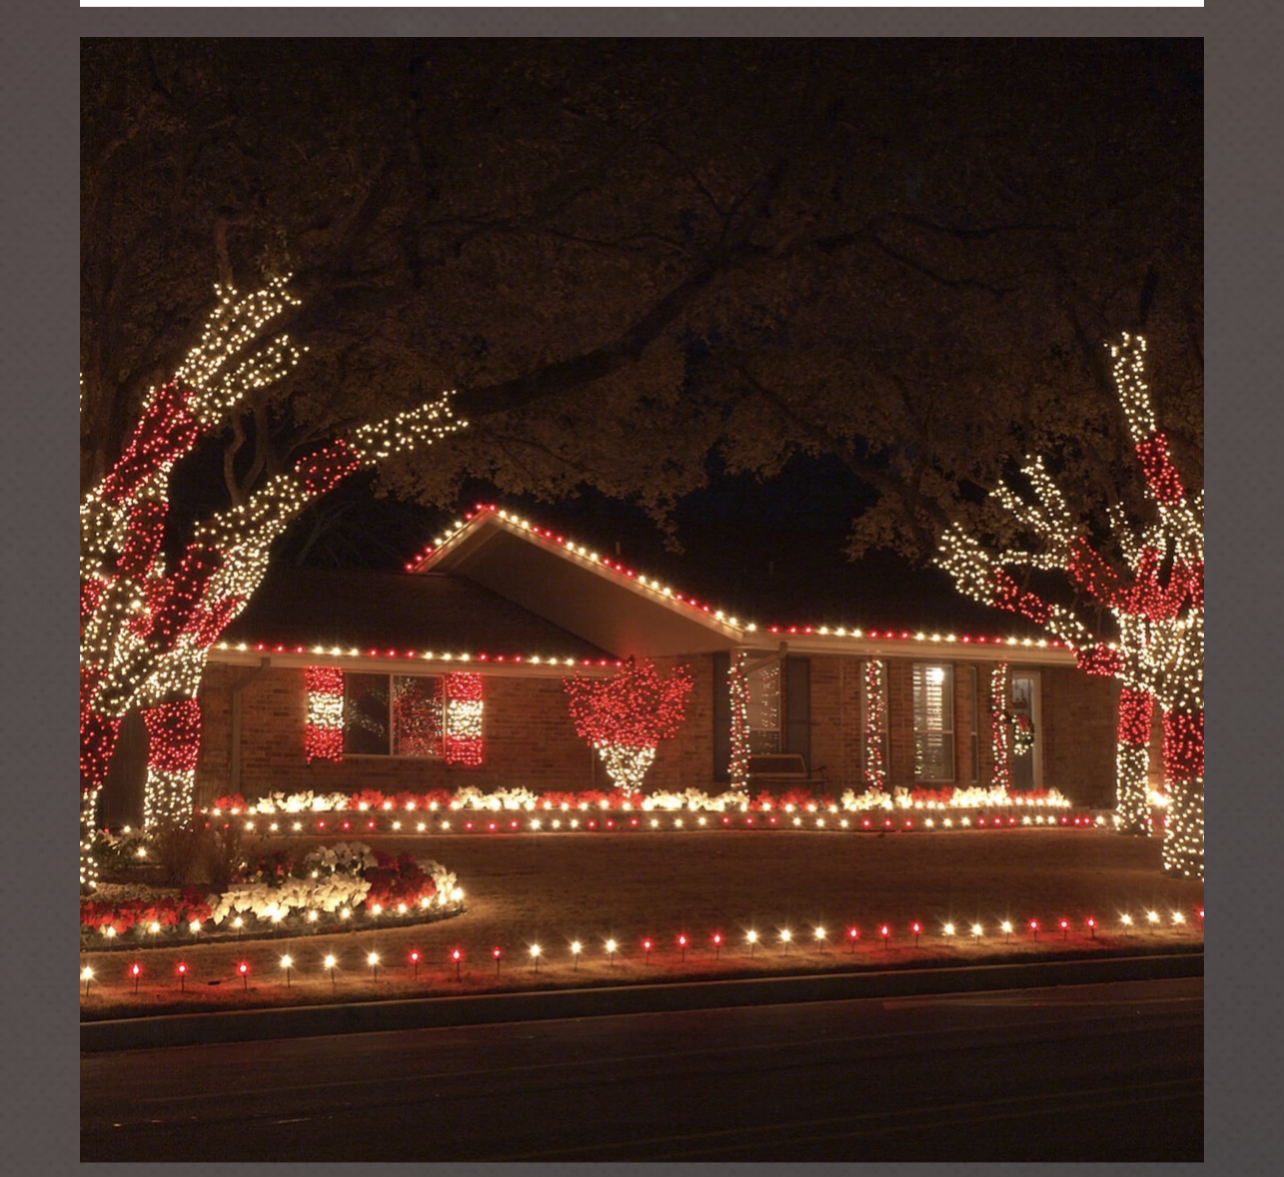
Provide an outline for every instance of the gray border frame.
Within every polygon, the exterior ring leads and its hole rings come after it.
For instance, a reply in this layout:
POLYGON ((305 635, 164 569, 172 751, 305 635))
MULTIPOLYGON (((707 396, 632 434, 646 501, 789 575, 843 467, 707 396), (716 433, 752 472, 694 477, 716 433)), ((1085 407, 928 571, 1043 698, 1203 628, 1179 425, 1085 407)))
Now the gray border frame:
MULTIPOLYGON (((44 913, 49 851, 59 844, 44 831, 71 830, 73 799, 65 780, 75 761, 64 728, 75 708, 71 675, 62 674, 63 620, 72 614, 72 525, 67 515, 73 428, 59 398, 41 396, 51 357, 72 352, 74 281, 77 62, 72 41, 77 35, 762 36, 1207 36, 1207 119, 1209 343, 1216 393, 1208 441, 1220 491, 1214 499, 1214 643, 1207 673, 1215 695, 1213 757, 1219 779, 1239 784, 1239 823, 1226 833, 1216 875, 1227 896, 1215 917, 1234 967, 1222 967, 1208 1062, 1216 1082, 1206 1106, 1207 1157, 1237 1171, 1269 1168, 1279 1116, 1266 1101, 1279 1073, 1269 1034, 1258 1027, 1278 992, 1269 892, 1259 866, 1275 848, 1281 812, 1274 752, 1248 735, 1278 726, 1271 683, 1278 632, 1261 606, 1278 580, 1278 555, 1269 539, 1277 494, 1272 442, 1282 426, 1275 365, 1266 350, 1281 301, 1279 236, 1268 236, 1280 185, 1278 154, 1267 149, 1281 103, 1277 51, 1282 16, 1275 4, 1259 1, 1201 9, 751 9, 324 9, 84 9, 70 16, 64 3, 7 17, 5 47, 7 156, 17 162, 3 196, 9 262, 0 327, 10 365, 11 402, 25 411, 9 418, 21 441, 16 461, 5 464, 2 487, 13 531, 6 547, 5 591, 13 663, 24 670, 6 678, 5 731, 17 867, 5 881, 10 916, 21 915, 23 961, 10 967, 3 1055, 10 1088, 0 1114, 21 1172, 61 1171, 74 1153, 66 1123, 77 1082, 67 1063, 76 1030, 71 1018, 65 923, 44 913)), ((70 384, 70 370, 54 378, 60 388, 70 384)))

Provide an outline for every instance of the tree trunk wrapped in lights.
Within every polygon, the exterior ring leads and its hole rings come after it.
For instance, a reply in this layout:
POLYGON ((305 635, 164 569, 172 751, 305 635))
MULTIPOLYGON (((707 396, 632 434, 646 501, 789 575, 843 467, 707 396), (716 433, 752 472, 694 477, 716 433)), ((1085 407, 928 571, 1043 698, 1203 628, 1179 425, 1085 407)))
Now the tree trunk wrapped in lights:
POLYGON ((113 753, 121 719, 133 706, 142 709, 150 737, 144 824, 190 816, 201 723, 196 696, 209 647, 246 604, 266 574, 271 544, 308 504, 365 465, 431 442, 468 424, 452 417, 448 394, 388 420, 358 428, 299 460, 290 471, 274 475, 258 490, 198 526, 176 567, 167 571, 161 548, 169 501, 169 472, 201 438, 222 427, 248 392, 270 386, 296 365, 301 355, 283 335, 245 354, 269 322, 294 302, 281 279, 246 297, 225 289, 200 338, 169 383, 151 393, 122 457, 81 503, 81 885, 92 889, 98 875, 90 853, 95 803, 113 753))
POLYGON ((605 767, 616 787, 629 793, 639 789, 654 757, 660 740, 674 738, 682 724, 687 699, 693 687, 692 675, 685 666, 676 667, 667 679, 661 677, 652 662, 644 661, 627 666, 610 679, 592 679, 574 675, 563 680, 577 734, 597 749, 605 767))
POLYGON ((1027 617, 1073 648, 1085 672, 1116 677, 1121 682, 1116 767, 1116 803, 1121 829, 1137 833, 1150 829, 1146 781, 1151 714, 1156 700, 1164 713, 1165 786, 1169 799, 1163 854, 1167 872, 1203 878, 1203 653, 1204 573, 1203 494, 1189 495, 1168 456, 1166 438, 1156 430, 1150 391, 1144 380, 1144 339, 1126 336, 1112 350, 1116 388, 1143 476, 1151 520, 1140 528, 1130 523, 1121 504, 1110 505, 1111 536, 1123 557, 1125 572, 1110 566, 1072 515, 1040 457, 1029 460, 1023 471, 1030 481, 1033 502, 1001 483, 990 496, 1020 532, 1036 539, 1030 548, 987 549, 957 523, 943 534, 937 559, 962 591, 986 603, 1027 617), (1063 573, 1096 614, 1047 601, 1007 570, 1063 573), (1098 628, 1103 614, 1114 623, 1113 635, 1098 628))

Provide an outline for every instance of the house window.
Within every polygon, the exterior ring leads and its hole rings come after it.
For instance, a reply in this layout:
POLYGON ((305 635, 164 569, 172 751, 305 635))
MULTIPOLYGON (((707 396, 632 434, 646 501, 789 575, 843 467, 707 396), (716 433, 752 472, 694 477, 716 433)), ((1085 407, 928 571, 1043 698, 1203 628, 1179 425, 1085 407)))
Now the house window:
POLYGON ((443 678, 349 673, 344 676, 344 752, 348 755, 387 755, 403 757, 440 757, 444 756, 443 678))
POLYGON ((777 753, 782 752, 781 666, 779 662, 772 662, 753 671, 748 676, 748 700, 746 708, 749 731, 749 750, 751 755, 777 753))
POLYGON ((915 756, 915 779, 921 781, 953 781, 954 775, 953 668, 943 664, 917 664, 913 665, 913 701, 915 756))

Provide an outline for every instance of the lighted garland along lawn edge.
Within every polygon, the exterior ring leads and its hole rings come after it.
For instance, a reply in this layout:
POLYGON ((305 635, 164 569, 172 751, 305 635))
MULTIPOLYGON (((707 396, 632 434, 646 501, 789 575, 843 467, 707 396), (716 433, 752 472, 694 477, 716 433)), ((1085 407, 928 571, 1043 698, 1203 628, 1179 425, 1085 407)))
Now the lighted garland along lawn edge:
MULTIPOLYGON (((162 949, 144 957, 138 998, 127 973, 131 958, 90 952, 81 957, 96 973, 81 1007, 84 1018, 122 1017, 178 1008, 198 1010, 683 980, 978 963, 1093 954, 1201 949, 1203 884, 1162 875, 1159 841, 1091 831, 1075 838, 1045 828, 1013 838, 823 838, 801 831, 770 838, 726 838, 707 832, 653 839, 606 834, 599 838, 535 837, 453 839, 445 856, 467 891, 467 916, 435 924, 286 940, 162 949), (832 938, 823 953, 809 938, 822 922, 832 938), (278 961, 286 952, 296 961, 289 989, 278 961), (175 966, 182 960, 191 968, 181 1001, 175 966), (327 952, 338 957, 333 981, 320 965, 327 952), (377 979, 364 964, 369 950, 381 955, 377 979), (785 926, 796 935, 787 957, 778 938, 785 926), (762 935, 752 957, 744 936, 752 928, 762 935), (532 942, 543 946, 538 972, 528 954, 532 942), (859 942, 839 945, 852 925, 859 926, 859 942), (913 921, 924 927, 917 946, 909 930, 913 921), (984 925, 979 940, 967 931, 975 919, 984 925), (716 958, 711 936, 717 931, 725 938, 716 958), (1000 931, 1004 917, 1014 924, 1010 941, 1000 931), (1031 917, 1041 922, 1036 940, 1025 924, 1031 917), (408 955, 421 952, 417 981, 408 955), (953 938, 941 934, 947 919, 957 924, 953 938), (607 938, 618 941, 613 959, 604 952, 607 938), (236 964, 249 961, 248 978, 238 978, 236 964), (885 944, 877 930, 885 921, 891 934, 885 944), (648 958, 640 944, 645 937, 655 945, 648 958), (1135 919, 1130 929, 1118 919, 1126 911, 1135 919), (578 959, 570 954, 572 940, 583 945, 578 959), (684 961, 677 936, 689 937, 684 961), (1157 924, 1146 923, 1145 911, 1156 910, 1157 924)), ((423 838, 406 837, 403 845, 420 847, 423 838)))

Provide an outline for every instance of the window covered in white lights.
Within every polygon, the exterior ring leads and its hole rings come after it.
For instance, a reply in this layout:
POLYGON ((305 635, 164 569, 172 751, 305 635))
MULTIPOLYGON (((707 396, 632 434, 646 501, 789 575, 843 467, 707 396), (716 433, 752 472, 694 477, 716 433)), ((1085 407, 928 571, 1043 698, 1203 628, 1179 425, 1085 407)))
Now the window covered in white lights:
POLYGON ((749 732, 749 752, 754 755, 782 752, 781 663, 771 662, 753 671, 747 676, 748 696, 746 710, 749 732))
POLYGON ((952 781, 954 777, 953 669, 947 665, 915 663, 913 667, 913 702, 915 765, 915 779, 921 781, 952 781))

